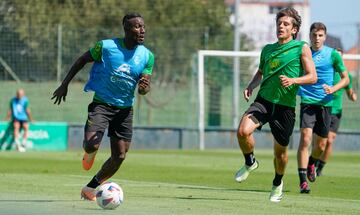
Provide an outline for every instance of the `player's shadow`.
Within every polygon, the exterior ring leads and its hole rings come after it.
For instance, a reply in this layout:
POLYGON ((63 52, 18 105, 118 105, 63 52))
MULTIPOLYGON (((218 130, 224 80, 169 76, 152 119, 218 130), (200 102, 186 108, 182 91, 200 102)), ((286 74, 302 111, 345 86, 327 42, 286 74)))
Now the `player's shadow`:
MULTIPOLYGON (((257 189, 248 189, 230 188, 223 188, 201 187, 183 186, 179 186, 178 189, 185 189, 202 190, 212 190, 217 191, 215 190, 222 191, 233 191, 250 192, 256 192, 265 193, 269 192, 269 190, 257 189)), ((286 192, 288 191, 283 191, 286 192)))
POLYGON ((13 132, 14 128, 13 129, 13 124, 10 122, 5 130, 3 137, 0 140, 0 149, 2 149, 4 147, 5 150, 11 150, 13 148, 14 140, 13 132), (4 144, 7 143, 7 144, 5 147, 4 144))
POLYGON ((206 197, 195 197, 189 196, 187 197, 172 197, 175 199, 190 200, 208 200, 223 201, 228 201, 233 199, 227 198, 222 198, 206 197))

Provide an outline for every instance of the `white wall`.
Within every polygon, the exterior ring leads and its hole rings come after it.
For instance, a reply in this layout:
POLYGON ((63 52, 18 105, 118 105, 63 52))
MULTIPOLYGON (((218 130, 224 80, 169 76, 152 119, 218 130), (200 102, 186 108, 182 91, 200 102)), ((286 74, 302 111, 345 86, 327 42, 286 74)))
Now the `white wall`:
MULTIPOLYGON (((276 13, 270 14, 270 5, 263 3, 245 3, 241 4, 240 2, 239 14, 240 22, 240 29, 241 33, 245 33, 249 37, 255 42, 256 50, 261 50, 263 46, 269 43, 273 43, 277 41, 276 34, 276 22, 275 24, 276 13)), ((310 12, 309 5, 304 5, 298 4, 293 7, 299 12, 302 19, 302 24, 298 38, 298 39, 308 41, 309 30, 310 24, 310 12)))

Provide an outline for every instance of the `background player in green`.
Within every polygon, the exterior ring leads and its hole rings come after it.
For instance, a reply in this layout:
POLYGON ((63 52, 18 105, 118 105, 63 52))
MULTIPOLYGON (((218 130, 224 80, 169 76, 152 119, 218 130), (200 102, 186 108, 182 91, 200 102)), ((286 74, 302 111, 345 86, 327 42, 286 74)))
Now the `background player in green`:
MULTIPOLYGON (((322 172, 322 170, 327 162, 332 152, 332 146, 334 142, 339 128, 342 115, 342 108, 343 94, 344 90, 346 91, 347 95, 347 96, 350 100, 355 102, 357 99, 357 95, 352 86, 352 77, 350 73, 348 73, 349 80, 349 84, 344 88, 341 89, 334 93, 333 94, 333 101, 331 115, 331 119, 330 128, 325 149, 318 161, 316 163, 316 174, 317 176, 321 176, 322 172)), ((334 84, 337 84, 341 79, 339 73, 335 73, 334 76, 334 84)), ((341 49, 337 49, 338 52, 342 55, 343 53, 341 49)))
POLYGON ((300 126, 301 136, 297 154, 298 164, 298 169, 300 193, 309 193, 310 189, 307 180, 314 182, 316 178, 315 163, 325 148, 330 127, 331 113, 331 109, 333 97, 333 93, 344 87, 349 83, 348 74, 339 53, 334 49, 324 45, 326 38, 326 27, 323 23, 315 22, 310 27, 310 35, 312 57, 315 64, 318 80, 315 84, 300 86, 299 93, 301 97, 300 122, 300 126), (334 85, 334 72, 340 73, 341 79, 338 83, 334 85), (312 143, 313 133, 315 137, 310 157, 308 155, 308 149, 312 143))
POLYGON ((296 96, 299 85, 315 83, 317 79, 314 64, 311 57, 311 52, 309 46, 303 42, 295 40, 301 25, 301 18, 296 10, 292 8, 287 8, 280 11, 276 16, 276 29, 278 41, 273 44, 269 44, 264 47, 261 53, 259 68, 247 87, 244 92, 244 98, 248 101, 254 89, 261 83, 257 97, 243 116, 238 129, 238 141, 245 158, 245 163, 235 175, 235 181, 240 182, 246 180, 250 172, 258 168, 258 162, 255 158, 254 153, 254 147, 255 143, 253 133, 257 129, 268 122, 274 137, 274 159, 275 175, 272 185, 272 190, 270 194, 270 201, 275 202, 279 202, 283 196, 283 177, 288 159, 287 148, 289 143, 289 139, 293 131, 295 119, 296 96))
POLYGON ((105 130, 108 129, 108 135, 110 138, 111 156, 87 185, 82 188, 81 193, 82 198, 93 201, 96 199, 95 192, 96 187, 115 174, 124 160, 132 139, 132 129, 134 94, 137 84, 139 94, 144 95, 150 91, 150 78, 154 63, 154 55, 143 45, 145 37, 145 26, 144 21, 141 15, 137 13, 129 13, 123 17, 123 25, 125 33, 125 37, 104 40, 97 42, 95 46, 81 56, 73 65, 62 83, 55 91, 52 98, 58 104, 65 100, 69 83, 72 79, 86 63, 94 62, 90 74, 90 78, 84 88, 85 91, 95 91, 93 101, 88 107, 88 118, 85 127, 85 132, 83 146, 85 151, 82 163, 84 169, 89 170, 92 166, 103 136, 105 130))

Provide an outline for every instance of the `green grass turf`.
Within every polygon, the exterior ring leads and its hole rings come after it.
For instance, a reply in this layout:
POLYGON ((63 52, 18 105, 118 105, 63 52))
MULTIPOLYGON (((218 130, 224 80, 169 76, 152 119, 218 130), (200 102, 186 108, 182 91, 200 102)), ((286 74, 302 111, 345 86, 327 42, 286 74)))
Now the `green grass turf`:
POLYGON ((336 152, 324 170, 324 174, 311 184, 311 194, 299 194, 296 155, 292 150, 289 154, 289 162, 286 174, 284 178, 285 186, 285 198, 278 204, 269 202, 268 198, 273 178, 272 151, 256 151, 256 156, 260 163, 260 167, 245 182, 240 184, 233 181, 233 175, 243 162, 243 158, 238 150, 217 151, 173 151, 151 150, 133 150, 128 153, 127 159, 121 168, 111 180, 121 185, 125 194, 125 203, 113 211, 105 211, 92 202, 80 200, 80 188, 88 182, 110 153, 104 150, 98 153, 94 166, 88 173, 81 169, 81 162, 82 152, 76 151, 57 153, 48 153, 30 152, 26 153, 6 152, 0 152, 0 214, 53 214, 199 214, 293 214, 360 214, 360 158, 359 153, 349 152, 336 152))

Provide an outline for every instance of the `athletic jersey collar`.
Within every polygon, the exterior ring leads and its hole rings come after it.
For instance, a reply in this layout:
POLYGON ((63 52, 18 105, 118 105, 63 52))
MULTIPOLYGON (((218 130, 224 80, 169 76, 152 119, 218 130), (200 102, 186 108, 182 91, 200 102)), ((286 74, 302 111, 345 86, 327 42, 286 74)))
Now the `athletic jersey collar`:
POLYGON ((312 53, 314 53, 319 52, 323 50, 325 47, 325 45, 323 45, 320 49, 316 50, 315 50, 311 47, 310 46, 312 53))
POLYGON ((280 46, 278 47, 283 46, 290 43, 294 41, 294 39, 291 39, 291 40, 285 43, 281 44, 278 42, 276 42, 277 46, 280 46))
POLYGON ((121 47, 122 48, 123 48, 130 51, 133 50, 134 50, 139 46, 137 45, 133 47, 135 48, 131 49, 128 49, 125 45, 124 39, 126 38, 118 38, 119 43, 121 47))

